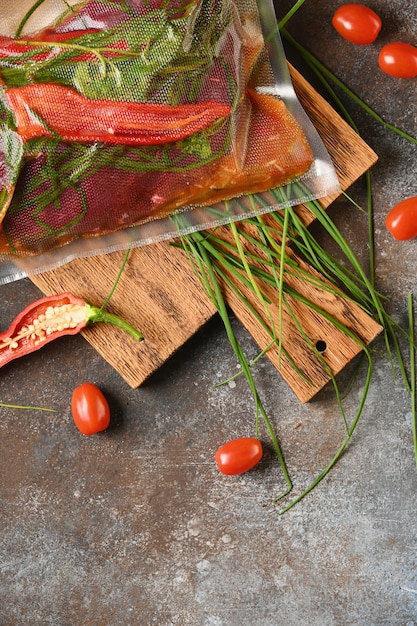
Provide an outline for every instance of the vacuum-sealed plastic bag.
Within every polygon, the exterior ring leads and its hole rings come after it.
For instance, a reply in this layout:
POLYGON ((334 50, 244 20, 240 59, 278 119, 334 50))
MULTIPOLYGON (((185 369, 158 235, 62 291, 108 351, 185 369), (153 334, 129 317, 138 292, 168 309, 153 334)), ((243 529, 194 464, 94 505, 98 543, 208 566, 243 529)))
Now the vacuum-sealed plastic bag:
POLYGON ((267 0, 87 0, 78 3, 65 0, 39 0, 22 10, 21 4, 5 0, 0 10, 0 281, 5 282, 62 264, 73 258, 152 243, 334 193, 340 188, 331 161, 316 131, 299 104, 292 87, 278 31, 273 5, 267 0))

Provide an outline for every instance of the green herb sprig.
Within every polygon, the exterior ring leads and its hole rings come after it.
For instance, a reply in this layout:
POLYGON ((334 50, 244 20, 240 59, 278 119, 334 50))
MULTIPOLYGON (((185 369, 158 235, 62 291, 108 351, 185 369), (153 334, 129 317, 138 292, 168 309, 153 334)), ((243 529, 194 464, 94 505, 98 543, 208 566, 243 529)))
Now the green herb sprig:
POLYGON ((0 407, 12 409, 25 410, 30 410, 48 412, 57 412, 55 409, 44 407, 29 405, 20 405, 0 402, 0 407))

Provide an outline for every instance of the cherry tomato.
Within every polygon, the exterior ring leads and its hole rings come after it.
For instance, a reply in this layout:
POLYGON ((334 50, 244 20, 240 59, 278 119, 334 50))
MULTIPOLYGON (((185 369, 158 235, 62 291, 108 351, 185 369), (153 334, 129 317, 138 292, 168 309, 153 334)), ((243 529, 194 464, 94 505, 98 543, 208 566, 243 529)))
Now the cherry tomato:
POLYGON ((104 430, 110 425, 110 409, 107 401, 103 393, 97 386, 92 383, 87 382, 74 389, 72 396, 71 405, 72 415, 75 423, 80 432, 88 436, 104 430))
POLYGON ((339 7, 334 14, 332 20, 332 25, 341 36, 352 43, 364 45, 373 43, 376 39, 382 27, 382 20, 374 11, 365 5, 353 3, 354 4, 345 4, 339 7))
POLYGON ((417 196, 414 196, 402 201, 393 207, 386 217, 386 226, 396 240, 408 240, 417 237, 417 196))
POLYGON ((263 453, 262 445, 258 439, 249 437, 243 437, 229 441, 220 447, 216 452, 215 456, 216 462, 221 473, 228 475, 236 475, 241 474, 251 469, 261 460, 263 453))
POLYGON ((380 67, 385 73, 398 78, 413 78, 417 76, 417 48, 411 44, 400 42, 394 42, 386 45, 380 50, 378 61, 380 67))

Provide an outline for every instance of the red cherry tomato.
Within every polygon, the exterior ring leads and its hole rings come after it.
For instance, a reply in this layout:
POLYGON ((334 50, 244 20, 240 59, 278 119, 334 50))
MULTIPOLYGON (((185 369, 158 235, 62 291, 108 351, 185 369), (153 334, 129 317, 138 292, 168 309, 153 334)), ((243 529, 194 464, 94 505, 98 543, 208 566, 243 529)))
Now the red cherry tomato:
POLYGON ((414 196, 402 201, 393 207, 386 217, 386 226, 396 240, 408 240, 417 237, 417 196, 414 196))
POLYGON ((382 20, 373 10, 364 5, 354 3, 352 4, 345 4, 339 7, 334 14, 332 20, 332 25, 341 36, 352 43, 362 45, 374 43, 382 27, 382 20))
POLYGON ((249 437, 243 437, 229 441, 220 447, 216 452, 215 456, 216 462, 221 473, 228 475, 237 475, 245 472, 251 469, 261 460, 263 453, 262 445, 258 439, 249 437))
POLYGON ((394 42, 386 45, 380 50, 378 61, 380 67, 385 73, 398 78, 413 78, 417 76, 417 48, 411 44, 400 42, 394 42))
POLYGON ((107 401, 103 393, 98 387, 91 383, 87 382, 75 388, 72 395, 71 408, 74 421, 81 433, 88 436, 104 430, 110 425, 110 409, 107 401))

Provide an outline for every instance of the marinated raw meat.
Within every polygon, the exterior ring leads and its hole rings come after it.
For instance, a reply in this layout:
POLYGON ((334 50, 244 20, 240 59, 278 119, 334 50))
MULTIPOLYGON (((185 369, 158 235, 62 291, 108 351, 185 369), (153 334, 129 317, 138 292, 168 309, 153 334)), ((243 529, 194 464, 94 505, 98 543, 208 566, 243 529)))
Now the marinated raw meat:
POLYGON ((0 38, 0 78, 3 90, 0 107, 0 218, 3 222, 0 237, 0 252, 19 254, 38 254, 81 237, 92 237, 172 215, 177 209, 183 214, 198 206, 217 207, 224 201, 247 194, 263 192, 296 179, 310 168, 314 156, 301 128, 273 88, 275 84, 255 6, 250 11, 228 0, 195 0, 187 4, 156 5, 136 1, 96 2, 92 0, 74 6, 61 20, 32 35, 0 38))

